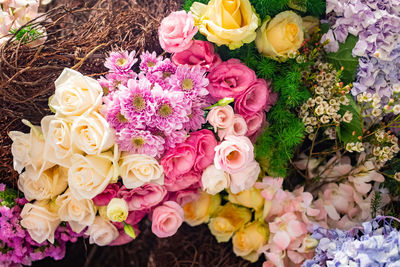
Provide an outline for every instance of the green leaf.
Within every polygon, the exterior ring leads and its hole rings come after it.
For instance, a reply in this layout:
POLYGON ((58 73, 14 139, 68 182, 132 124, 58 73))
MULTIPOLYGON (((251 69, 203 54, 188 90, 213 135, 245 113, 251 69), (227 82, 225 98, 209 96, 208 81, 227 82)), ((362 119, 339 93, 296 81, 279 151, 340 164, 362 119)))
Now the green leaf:
POLYGON ((360 115, 360 111, 357 105, 351 95, 347 94, 348 99, 350 100, 350 104, 346 106, 341 104, 341 109, 339 110, 339 114, 343 115, 347 110, 353 114, 353 118, 351 123, 341 122, 340 127, 337 127, 337 132, 339 139, 345 144, 353 142, 361 141, 357 138, 360 136, 363 136, 363 121, 360 115))
POLYGON ((329 30, 331 26, 331 24, 329 23, 322 23, 324 24, 320 24, 321 33, 327 33, 329 30))
POLYGON ((134 239, 136 238, 136 235, 134 229, 131 225, 126 223, 127 222, 123 222, 124 226, 124 231, 126 234, 134 239))
POLYGON ((354 35, 349 35, 345 42, 339 44, 339 50, 335 53, 328 53, 326 57, 327 57, 328 62, 332 63, 337 70, 341 69, 342 66, 344 69, 341 77, 342 81, 348 84, 353 82, 355 77, 356 70, 358 65, 358 57, 352 57, 352 51, 358 41, 358 37, 352 36, 354 35))

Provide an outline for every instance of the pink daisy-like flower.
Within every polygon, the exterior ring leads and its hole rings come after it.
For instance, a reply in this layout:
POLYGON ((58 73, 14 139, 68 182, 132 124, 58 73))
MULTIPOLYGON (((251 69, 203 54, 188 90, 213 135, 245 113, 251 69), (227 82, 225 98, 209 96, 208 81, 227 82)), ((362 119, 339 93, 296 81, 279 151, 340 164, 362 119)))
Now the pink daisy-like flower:
POLYGON ((152 118, 149 126, 155 127, 169 135, 172 131, 183 129, 183 124, 189 120, 188 116, 190 112, 191 103, 189 101, 182 92, 178 91, 168 91, 156 86, 151 91, 154 98, 155 104, 155 111, 152 118))
POLYGON ((118 132, 125 128, 129 126, 129 122, 127 118, 121 113, 121 108, 120 99, 118 96, 114 96, 112 101, 111 102, 107 104, 107 107, 108 108, 104 109, 104 115, 107 121, 110 125, 113 128, 118 132))
POLYGON ((198 130, 201 129, 202 125, 206 123, 205 113, 203 109, 209 105, 210 104, 205 101, 194 101, 192 102, 191 111, 189 115, 188 114, 189 120, 189 121, 184 124, 184 129, 188 132, 193 131, 193 132, 198 130))
POLYGON ((178 131, 173 131, 169 134, 165 135, 165 150, 172 149, 170 148, 175 148, 176 146, 177 145, 184 142, 187 138, 187 133, 185 130, 182 130, 178 131))
POLYGON ((128 72, 131 71, 132 66, 138 61, 135 57, 137 51, 133 51, 129 53, 128 51, 123 51, 125 52, 120 51, 122 52, 111 52, 109 57, 106 60, 104 65, 112 72, 114 72, 118 74, 123 74, 128 72))
POLYGON ((147 73, 150 72, 152 72, 155 67, 156 67, 157 63, 163 60, 163 59, 160 55, 158 58, 156 52, 153 52, 151 53, 147 51, 145 52, 143 52, 140 57, 141 61, 140 65, 139 66, 141 70, 147 73))
POLYGON ((127 87, 121 87, 120 95, 121 109, 121 114, 136 128, 145 128, 145 123, 150 121, 150 119, 153 113, 153 100, 152 96, 151 91, 152 84, 146 79, 142 79, 138 80, 129 80, 127 87))
POLYGON ((162 61, 159 61, 152 71, 151 73, 147 73, 146 76, 152 83, 157 83, 165 90, 169 90, 170 86, 169 81, 172 75, 175 74, 176 70, 177 67, 172 63, 170 59, 166 59, 162 61))
POLYGON ((206 72, 197 66, 193 67, 189 67, 188 65, 178 65, 177 69, 175 74, 171 76, 170 83, 173 90, 180 91, 184 92, 186 96, 193 100, 197 99, 199 97, 206 97, 209 93, 206 88, 209 83, 208 79, 204 76, 206 72))
POLYGON ((151 132, 146 130, 138 130, 132 127, 128 127, 130 128, 125 128, 118 132, 116 136, 116 142, 119 146, 122 151, 127 151, 131 153, 140 154, 146 154, 153 157, 160 157, 164 151, 164 145, 165 141, 162 137, 151 134, 151 132))

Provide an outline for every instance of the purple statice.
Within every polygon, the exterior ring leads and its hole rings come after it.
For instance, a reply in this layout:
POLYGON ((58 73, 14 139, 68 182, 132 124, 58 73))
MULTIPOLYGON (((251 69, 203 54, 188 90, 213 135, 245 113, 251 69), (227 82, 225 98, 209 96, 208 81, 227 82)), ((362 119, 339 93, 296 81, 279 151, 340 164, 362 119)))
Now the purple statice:
POLYGON ((160 87, 154 87, 152 90, 152 94, 154 98, 155 103, 154 107, 155 111, 151 120, 151 126, 155 127, 169 135, 172 131, 179 130, 183 129, 183 124, 190 120, 188 116, 190 113, 191 101, 185 97, 184 93, 177 91, 170 91, 164 90, 160 87))
POLYGON ((121 114, 129 121, 130 125, 138 129, 145 129, 146 122, 149 122, 153 114, 154 106, 153 108, 154 102, 152 94, 152 84, 146 79, 141 79, 137 80, 129 80, 127 86, 128 87, 122 87, 118 95, 119 95, 121 107, 121 114))
POLYGON ((129 53, 128 51, 124 51, 124 52, 120 51, 122 52, 111 52, 109 57, 106 60, 104 66, 108 68, 111 72, 118 74, 124 74, 132 72, 131 67, 132 69, 133 65, 138 61, 135 57, 137 51, 133 51, 129 53))
POLYGON ((398 220, 390 217, 378 217, 370 222, 365 222, 361 228, 356 228, 346 232, 338 229, 327 229, 319 228, 313 233, 312 237, 320 241, 315 251, 315 255, 313 259, 305 261, 302 266, 308 267, 331 266, 394 266, 400 266, 400 232, 391 226, 392 220, 398 220))
POLYGON ((165 90, 169 90, 170 88, 169 82, 172 75, 174 75, 176 71, 177 67, 172 63, 170 59, 165 59, 163 60, 158 62, 151 72, 147 72, 146 76, 153 84, 157 83, 158 84, 165 90))
POLYGON ((206 97, 209 93, 206 88, 209 82, 206 76, 205 70, 203 70, 197 66, 192 68, 187 65, 179 65, 177 69, 175 74, 171 77, 170 81, 171 87, 172 85, 172 90, 180 91, 184 92, 187 97, 191 100, 195 100, 200 97, 206 97))
POLYGON ((116 142, 119 146, 122 151, 127 151, 134 154, 146 154, 153 157, 157 158, 161 156, 164 151, 164 146, 165 140, 161 136, 153 134, 147 130, 138 130, 132 127, 128 127, 123 129, 117 133, 116 138, 116 142))
POLYGON ((147 51, 143 53, 140 55, 141 62, 139 66, 141 71, 146 72, 144 73, 152 72, 159 62, 160 62, 164 59, 160 56, 158 58, 156 52, 149 53, 151 52, 147 51))

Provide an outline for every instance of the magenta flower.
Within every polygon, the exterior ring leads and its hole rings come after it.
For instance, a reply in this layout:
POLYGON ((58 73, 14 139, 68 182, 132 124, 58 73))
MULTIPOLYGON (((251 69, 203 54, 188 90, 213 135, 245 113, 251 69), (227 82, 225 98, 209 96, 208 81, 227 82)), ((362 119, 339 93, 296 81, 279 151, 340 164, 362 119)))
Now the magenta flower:
POLYGON ((152 70, 152 71, 147 73, 146 76, 153 84, 157 83, 165 90, 169 90, 170 86, 169 82, 171 78, 176 72, 177 67, 172 63, 170 59, 166 59, 162 61, 159 61, 156 65, 152 70))
POLYGON ((117 94, 110 103, 108 103, 107 107, 102 110, 107 121, 110 125, 112 127, 117 131, 120 131, 125 128, 129 126, 129 122, 127 118, 121 113, 121 106, 120 99, 117 94))
POLYGON ((175 130, 179 130, 183 129, 183 124, 189 121, 190 107, 191 105, 182 92, 176 91, 166 91, 156 86, 151 90, 155 103, 155 111, 151 120, 151 126, 156 127, 160 130, 168 134, 175 130))
POLYGON ((128 128, 123 128, 116 136, 116 142, 119 146, 122 151, 127 151, 131 153, 140 154, 146 154, 153 157, 160 157, 164 151, 164 145, 165 141, 162 137, 151 134, 151 132, 146 130, 138 130, 132 127, 128 128))
POLYGON ((122 52, 123 51, 119 52, 111 52, 104 65, 112 72, 119 74, 123 74, 129 72, 134 64, 138 61, 135 57, 136 53, 135 51, 130 52, 126 51, 122 52))
POLYGON ((173 131, 165 136, 164 138, 165 140, 165 150, 166 150, 177 147, 175 146, 182 143, 187 139, 187 133, 185 130, 181 130, 179 131, 173 131))
POLYGON ((139 66, 141 70, 145 72, 145 73, 152 72, 158 63, 162 61, 163 59, 160 55, 158 58, 156 52, 153 52, 151 53, 147 51, 143 53, 142 53, 140 57, 141 61, 140 66, 139 66))
POLYGON ((187 97, 192 100, 196 100, 199 97, 206 97, 209 93, 206 87, 208 86, 209 82, 205 75, 205 70, 202 70, 199 66, 191 67, 187 66, 189 65, 178 65, 175 75, 171 76, 170 82, 173 90, 180 91, 184 92, 187 97))
POLYGON ((188 132, 193 132, 198 130, 201 129, 202 125, 206 123, 205 113, 203 109, 209 105, 210 104, 204 101, 194 101, 192 102, 191 111, 189 115, 188 114, 189 120, 184 125, 184 129, 188 132))

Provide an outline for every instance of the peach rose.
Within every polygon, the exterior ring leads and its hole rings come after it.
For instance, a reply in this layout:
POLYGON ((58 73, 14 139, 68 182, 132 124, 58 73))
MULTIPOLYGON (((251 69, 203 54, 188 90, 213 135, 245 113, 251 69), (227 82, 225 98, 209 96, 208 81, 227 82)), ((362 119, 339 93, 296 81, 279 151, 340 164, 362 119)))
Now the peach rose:
POLYGON ((99 246, 106 246, 113 242, 119 236, 119 232, 118 230, 111 222, 104 219, 100 216, 96 216, 92 225, 91 224, 85 234, 89 235, 89 243, 91 244, 95 244, 99 246))

